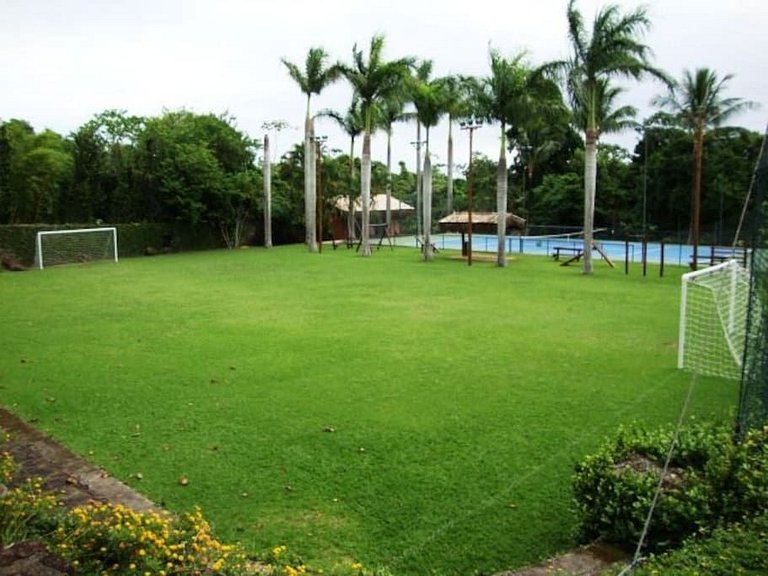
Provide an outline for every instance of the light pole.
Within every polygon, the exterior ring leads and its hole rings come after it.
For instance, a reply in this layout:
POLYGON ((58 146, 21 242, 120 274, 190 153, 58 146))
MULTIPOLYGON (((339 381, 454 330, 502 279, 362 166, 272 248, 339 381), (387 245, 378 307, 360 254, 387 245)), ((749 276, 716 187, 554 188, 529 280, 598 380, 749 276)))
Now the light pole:
POLYGON ((472 266, 472 212, 473 190, 473 135, 474 131, 482 126, 483 121, 473 116, 465 120, 460 122, 460 129, 469 131, 469 161, 467 181, 467 214, 468 212, 467 225, 468 242, 467 249, 467 258, 468 266, 472 266))

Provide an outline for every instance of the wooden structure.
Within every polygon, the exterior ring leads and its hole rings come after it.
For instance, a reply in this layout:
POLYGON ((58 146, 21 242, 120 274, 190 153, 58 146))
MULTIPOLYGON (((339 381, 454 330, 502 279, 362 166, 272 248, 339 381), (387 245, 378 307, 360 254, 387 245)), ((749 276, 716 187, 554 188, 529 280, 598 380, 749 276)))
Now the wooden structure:
MULTIPOLYGON (((466 248, 465 235, 469 230, 469 216, 467 212, 455 212, 439 220, 438 224, 441 232, 446 233, 460 233, 462 236, 462 254, 466 255, 466 248)), ((497 229, 498 217, 496 212, 472 212, 472 233, 497 235, 497 229)), ((518 235, 522 234, 526 227, 526 220, 512 213, 506 213, 505 232, 506 235, 514 234, 518 235)))
MULTIPOLYGON (((559 261, 561 252, 572 254, 572 256, 559 264, 562 266, 567 266, 573 262, 579 262, 583 255, 583 248, 574 246, 554 246, 552 256, 555 261, 559 261)), ((614 263, 608 255, 597 243, 592 243, 592 249, 598 252, 602 258, 612 268, 614 267, 614 263)))
MULTIPOLYGON (((370 198, 369 209, 371 219, 369 234, 371 239, 379 239, 379 247, 384 239, 389 239, 400 234, 400 217, 415 210, 412 206, 392 196, 390 200, 391 222, 388 230, 386 226, 386 194, 375 194, 370 198)), ((361 224, 359 216, 362 212, 362 205, 359 197, 354 201, 352 208, 355 215, 355 224, 356 238, 348 238, 347 221, 350 205, 349 196, 340 196, 335 199, 331 228, 334 241, 340 240, 346 242, 348 247, 359 243, 361 224)))

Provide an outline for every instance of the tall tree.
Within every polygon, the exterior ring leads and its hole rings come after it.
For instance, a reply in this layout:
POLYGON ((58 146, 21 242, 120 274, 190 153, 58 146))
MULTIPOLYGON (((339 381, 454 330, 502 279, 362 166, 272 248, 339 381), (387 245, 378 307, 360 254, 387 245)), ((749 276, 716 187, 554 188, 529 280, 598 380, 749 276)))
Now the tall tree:
POLYGON ((469 115, 471 111, 471 91, 475 79, 458 76, 448 76, 440 79, 443 86, 444 104, 448 119, 447 164, 446 214, 453 212, 453 182, 454 156, 453 125, 455 120, 469 115))
MULTIPOLYGON (((407 112, 407 120, 416 120, 416 140, 412 143, 415 145, 416 157, 416 178, 415 199, 417 228, 417 237, 422 238, 423 230, 423 183, 422 160, 422 125, 417 112, 407 112)), ((412 71, 406 82, 406 89, 409 93, 409 100, 415 105, 414 87, 424 83, 429 82, 432 74, 433 64, 432 60, 420 60, 415 65, 412 71)))
POLYGON ((715 71, 705 67, 694 71, 684 70, 682 81, 671 84, 668 94, 654 99, 655 104, 672 112, 686 129, 693 135, 693 161, 691 195, 691 242, 693 246, 692 265, 696 270, 700 234, 702 177, 702 172, 705 134, 708 129, 720 126, 725 121, 741 111, 755 108, 758 104, 736 97, 724 97, 729 81, 733 78, 733 74, 727 74, 720 79, 715 71))
POLYGON ((371 39, 367 56, 355 45, 352 52, 352 64, 343 68, 343 73, 359 98, 364 119, 364 131, 361 170, 362 234, 361 241, 361 255, 371 256, 369 223, 370 219, 369 211, 371 183, 371 134, 376 125, 374 121, 382 103, 391 95, 399 90, 413 62, 412 58, 402 58, 391 62, 383 59, 384 36, 376 35, 371 39))
POLYGON ((568 29, 572 55, 566 60, 552 62, 544 66, 544 70, 558 75, 564 82, 575 108, 584 108, 583 123, 579 128, 585 132, 584 199, 584 247, 583 270, 585 274, 592 274, 592 259, 593 227, 597 164, 597 143, 601 132, 599 113, 599 90, 608 88, 606 82, 616 78, 629 78, 640 79, 646 74, 668 82, 666 75, 650 64, 650 49, 642 42, 642 36, 651 26, 645 8, 638 8, 626 14, 621 13, 618 5, 610 4, 600 9, 595 17, 591 30, 587 29, 582 15, 576 7, 576 0, 569 0, 567 11, 568 29))
POLYGON ((160 117, 147 120, 145 129, 139 136, 138 166, 145 178, 146 194, 156 200, 147 216, 149 221, 183 221, 191 224, 208 223, 219 228, 224 239, 235 245, 239 242, 239 233, 243 230, 242 221, 251 209, 254 199, 253 173, 247 169, 252 166, 256 144, 235 127, 233 118, 226 116, 200 115, 183 111, 179 112, 166 112, 160 117))
POLYGON ((306 96, 305 132, 304 137, 304 167, 306 242, 310 252, 317 252, 316 215, 316 180, 314 166, 314 128, 311 113, 311 98, 313 94, 319 95, 322 90, 339 78, 341 71, 340 64, 327 64, 329 56, 323 48, 315 47, 309 49, 303 69, 283 58, 281 60, 288 70, 290 76, 299 86, 301 90, 306 96))
POLYGON ((528 98, 524 100, 526 111, 525 116, 508 130, 509 148, 516 150, 516 154, 514 171, 520 179, 520 206, 514 207, 514 211, 524 216, 530 225, 531 219, 531 207, 528 199, 530 189, 539 183, 535 178, 539 167, 544 164, 556 153, 567 148, 567 135, 573 132, 571 121, 571 112, 564 103, 562 93, 556 82, 534 71, 529 76, 528 98))
POLYGON ((272 192, 270 146, 268 134, 265 134, 263 141, 263 183, 264 205, 264 246, 269 249, 273 247, 272 230, 272 192))
POLYGON ((430 129, 438 124, 439 120, 446 113, 444 83, 440 80, 432 80, 428 76, 422 77, 418 75, 410 78, 410 88, 411 98, 416 110, 416 118, 418 125, 425 127, 425 156, 424 169, 422 173, 422 188, 421 192, 423 228, 423 251, 424 259, 428 261, 432 260, 432 245, 431 241, 432 185, 431 179, 432 175, 430 155, 430 129), (428 163, 430 170, 426 171, 428 163), (425 180, 430 177, 429 183, 425 180))
POLYGON ((350 138, 348 181, 346 196, 348 201, 347 222, 347 238, 349 242, 356 238, 355 221, 355 201, 358 195, 352 193, 356 185, 355 170, 355 141, 364 131, 364 120, 359 99, 353 96, 351 104, 344 114, 329 109, 325 109, 319 112, 317 116, 328 117, 334 120, 337 124, 350 138))
POLYGON ((26 121, 13 119, 0 124, 0 204, 0 221, 12 223, 55 222, 63 193, 71 186, 72 168, 72 158, 68 143, 58 134, 47 129, 37 135, 26 121))
POLYGON ((528 110, 528 100, 531 96, 528 91, 532 86, 531 81, 534 77, 531 68, 526 65, 524 53, 519 53, 507 59, 495 49, 489 51, 491 71, 490 75, 481 80, 478 101, 479 111, 489 120, 498 121, 500 125, 500 149, 496 180, 497 201, 496 205, 497 217, 497 253, 496 264, 500 267, 506 266, 506 222, 508 185, 507 162, 507 128, 511 125, 522 122, 528 110))
MULTIPOLYGON (((148 207, 154 203, 151 198, 145 198, 137 176, 136 146, 139 136, 145 127, 145 118, 129 115, 126 111, 110 109, 97 114, 71 136, 74 143, 75 175, 72 193, 75 197, 74 207, 83 206, 83 199, 89 203, 88 210, 92 217, 114 222, 143 220, 148 207)), ((70 204, 69 213, 74 215, 70 204)))
POLYGON ((405 120, 407 116, 404 111, 405 101, 405 96, 404 92, 398 92, 393 94, 384 101, 379 112, 379 123, 386 133, 387 137, 387 175, 386 198, 386 207, 385 218, 388 236, 393 234, 392 225, 391 205, 392 189, 392 143, 393 125, 397 122, 405 120))

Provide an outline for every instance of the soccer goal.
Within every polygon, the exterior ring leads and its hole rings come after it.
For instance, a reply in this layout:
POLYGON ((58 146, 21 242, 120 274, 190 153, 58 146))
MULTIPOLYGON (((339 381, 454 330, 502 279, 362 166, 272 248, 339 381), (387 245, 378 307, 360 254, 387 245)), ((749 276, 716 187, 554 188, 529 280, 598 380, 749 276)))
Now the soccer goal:
POLYGON ((683 275, 682 282, 679 335, 678 368, 702 374, 740 380, 745 343, 750 280, 749 273, 735 259, 717 265, 683 275))
POLYGON ((111 260, 118 261, 117 230, 113 227, 44 231, 38 232, 36 238, 36 261, 39 268, 60 264, 88 262, 94 260, 111 260))

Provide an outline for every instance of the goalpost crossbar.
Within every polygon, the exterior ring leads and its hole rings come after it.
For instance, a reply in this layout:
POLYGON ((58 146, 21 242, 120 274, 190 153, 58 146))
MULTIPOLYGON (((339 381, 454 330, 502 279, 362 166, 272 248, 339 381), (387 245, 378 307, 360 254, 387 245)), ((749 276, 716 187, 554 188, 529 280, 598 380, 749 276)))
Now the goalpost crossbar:
POLYGON ((39 270, 44 268, 43 239, 50 236, 75 235, 87 235, 97 233, 109 233, 111 240, 111 248, 109 257, 116 263, 118 262, 117 227, 97 227, 95 228, 86 228, 59 230, 38 231, 36 237, 36 258, 39 270))

